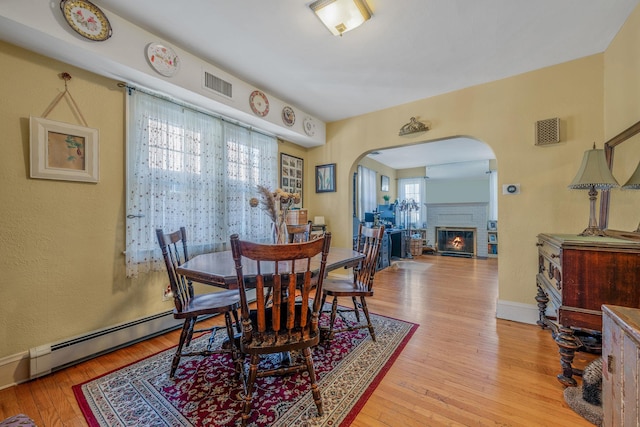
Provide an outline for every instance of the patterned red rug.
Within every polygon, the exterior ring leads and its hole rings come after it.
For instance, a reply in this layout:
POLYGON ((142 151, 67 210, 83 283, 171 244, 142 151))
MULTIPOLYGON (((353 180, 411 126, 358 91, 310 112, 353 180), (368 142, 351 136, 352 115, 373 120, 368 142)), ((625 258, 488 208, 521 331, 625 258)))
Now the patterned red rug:
MULTIPOLYGON (((73 386, 74 394, 90 427, 141 426, 236 426, 239 419, 242 387, 234 377, 232 364, 228 355, 217 355, 207 358, 183 358, 174 379, 168 375, 174 349, 170 349, 79 385, 73 386)), ((373 342, 366 330, 338 334, 330 346, 321 345, 313 350, 313 358, 322 394, 324 415, 318 418, 306 373, 287 376, 258 379, 253 400, 250 426, 349 426, 419 325, 377 315, 372 315, 377 341, 373 342)), ((193 341, 192 346, 203 345, 206 340, 202 338, 193 341)), ((265 364, 277 363, 277 360, 263 358, 265 364)))

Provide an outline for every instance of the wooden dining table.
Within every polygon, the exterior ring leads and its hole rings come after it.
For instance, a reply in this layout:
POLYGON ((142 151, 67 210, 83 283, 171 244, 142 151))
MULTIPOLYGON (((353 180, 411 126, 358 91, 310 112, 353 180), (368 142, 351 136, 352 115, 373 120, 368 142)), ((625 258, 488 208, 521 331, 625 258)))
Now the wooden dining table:
MULTIPOLYGON (((229 289, 237 288, 237 279, 234 260, 231 251, 222 251, 197 255, 175 269, 180 274, 193 281, 229 289)), ((331 247, 327 257, 326 272, 356 266, 364 256, 361 252, 346 248, 331 247)), ((243 272, 246 279, 256 275, 256 263, 243 258, 243 272)), ((312 259, 312 270, 319 271, 321 254, 312 259)), ((263 266, 261 272, 269 274, 268 267, 263 266)))

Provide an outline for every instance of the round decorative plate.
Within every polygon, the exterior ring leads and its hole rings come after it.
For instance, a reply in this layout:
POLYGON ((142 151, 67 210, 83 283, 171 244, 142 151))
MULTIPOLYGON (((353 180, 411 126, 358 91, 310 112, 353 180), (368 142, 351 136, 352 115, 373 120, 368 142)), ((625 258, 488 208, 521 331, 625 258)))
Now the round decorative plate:
POLYGON ((179 57, 172 48, 159 43, 150 43, 147 47, 146 52, 147 58, 152 68, 160 74, 167 77, 171 77, 178 71, 179 63, 179 57))
POLYGON ((305 133, 309 136, 313 136, 315 133, 316 129, 316 125, 314 121, 311 117, 305 117, 303 121, 303 126, 305 133))
POLYGON ((250 95, 249 101, 252 111, 257 115, 262 117, 266 116, 269 112, 269 102, 265 94, 258 90, 254 90, 250 95))
POLYGON ((112 34, 112 30, 109 22, 103 11, 88 0, 61 0, 60 7, 65 19, 72 29, 85 38, 96 41, 103 41, 108 39, 112 34))
POLYGON ((295 121, 295 114, 293 108, 289 106, 285 106, 282 111, 282 119, 285 125, 289 126, 290 127, 294 125, 295 121))

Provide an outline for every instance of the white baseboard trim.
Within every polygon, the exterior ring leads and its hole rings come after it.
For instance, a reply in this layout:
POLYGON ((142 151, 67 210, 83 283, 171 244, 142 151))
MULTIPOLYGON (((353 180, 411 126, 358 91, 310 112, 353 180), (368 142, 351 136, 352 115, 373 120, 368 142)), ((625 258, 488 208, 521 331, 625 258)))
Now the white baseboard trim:
POLYGON ((19 384, 28 380, 30 376, 29 371, 30 367, 29 352, 25 351, 17 354, 7 356, 0 359, 0 390, 19 384))
POLYGON ((529 324, 535 324, 539 319, 539 311, 537 305, 503 300, 498 299, 496 306, 496 317, 499 319, 509 320, 529 324))

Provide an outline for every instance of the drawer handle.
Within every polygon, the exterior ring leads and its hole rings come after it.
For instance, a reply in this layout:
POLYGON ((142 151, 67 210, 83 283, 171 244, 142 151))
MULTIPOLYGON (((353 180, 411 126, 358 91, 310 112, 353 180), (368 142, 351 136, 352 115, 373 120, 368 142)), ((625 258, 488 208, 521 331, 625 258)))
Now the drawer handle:
POLYGON ((557 254, 551 254, 551 258, 559 258, 559 255, 557 254))
POLYGON ((614 363, 614 359, 613 355, 608 355, 607 358, 607 371, 612 374, 614 373, 613 371, 614 363))
POLYGON ((540 242, 536 243, 537 248, 538 247, 542 247, 543 245, 543 243, 538 243, 540 242))

